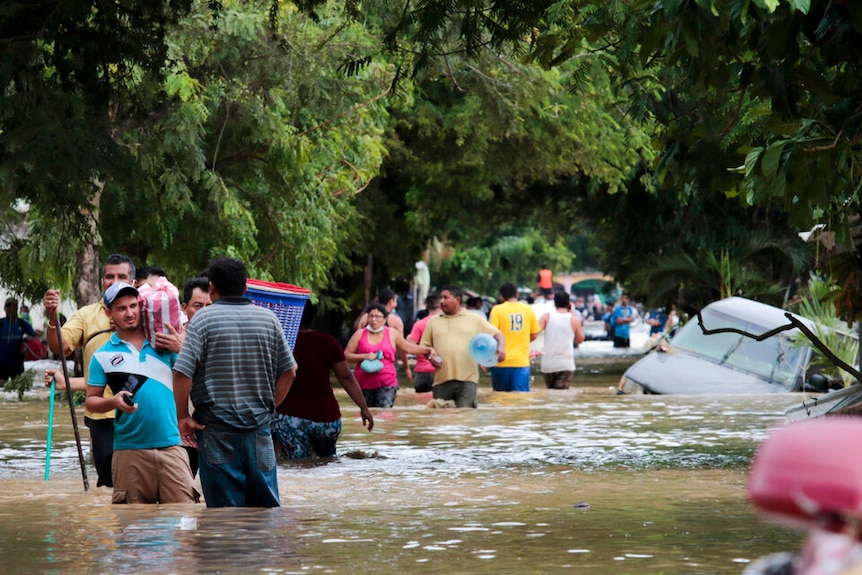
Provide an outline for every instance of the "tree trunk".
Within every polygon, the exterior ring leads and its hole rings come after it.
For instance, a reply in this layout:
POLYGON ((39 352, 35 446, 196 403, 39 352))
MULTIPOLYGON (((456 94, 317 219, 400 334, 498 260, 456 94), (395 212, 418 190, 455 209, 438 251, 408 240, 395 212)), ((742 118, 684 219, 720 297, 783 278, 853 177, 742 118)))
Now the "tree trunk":
POLYGON ((101 274, 98 251, 99 243, 98 225, 100 198, 105 185, 105 181, 92 180, 96 190, 91 203, 92 209, 82 211, 81 216, 89 230, 88 235, 90 239, 84 247, 78 251, 76 259, 76 271, 74 283, 75 296, 78 308, 97 302, 101 294, 101 274))

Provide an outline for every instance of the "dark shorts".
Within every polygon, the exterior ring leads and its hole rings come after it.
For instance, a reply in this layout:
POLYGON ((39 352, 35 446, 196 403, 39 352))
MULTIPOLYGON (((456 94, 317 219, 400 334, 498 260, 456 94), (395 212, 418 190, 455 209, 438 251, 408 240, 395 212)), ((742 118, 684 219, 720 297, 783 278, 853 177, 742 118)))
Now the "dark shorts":
POLYGON ((450 380, 433 386, 433 398, 436 399, 455 401, 456 407, 468 407, 477 408, 477 398, 478 384, 474 382, 454 380, 450 380))
POLYGON ((613 348, 630 348, 630 342, 629 338, 625 338, 614 336, 613 341, 613 348))
POLYGON ((494 367, 490 369, 491 374, 492 386, 495 391, 509 392, 514 391, 530 392, 530 366, 526 367, 494 367))
POLYGON ((4 365, 0 366, 0 380, 12 379, 23 373, 24 369, 24 364, 22 363, 19 365, 4 365))
POLYGON ((114 418, 94 419, 85 416, 84 420, 85 426, 89 429, 91 438, 91 447, 93 462, 97 472, 97 487, 102 486, 113 487, 112 470, 114 423, 114 418))
POLYGON ((371 389, 362 389, 362 392, 368 406, 369 407, 391 408, 394 404, 398 388, 397 386, 386 386, 381 388, 371 389))
POLYGON ((434 372, 414 372, 413 377, 414 388, 416 393, 420 393, 431 392, 433 387, 434 372))
POLYGON ((569 389, 574 372, 572 371, 559 371, 561 372, 543 373, 544 380, 548 389, 569 389))
POLYGON ((307 459, 313 456, 322 457, 334 457, 336 453, 336 443, 340 435, 342 427, 341 419, 331 422, 317 422, 289 415, 277 414, 272 426, 273 436, 281 447, 283 455, 288 459, 307 459))

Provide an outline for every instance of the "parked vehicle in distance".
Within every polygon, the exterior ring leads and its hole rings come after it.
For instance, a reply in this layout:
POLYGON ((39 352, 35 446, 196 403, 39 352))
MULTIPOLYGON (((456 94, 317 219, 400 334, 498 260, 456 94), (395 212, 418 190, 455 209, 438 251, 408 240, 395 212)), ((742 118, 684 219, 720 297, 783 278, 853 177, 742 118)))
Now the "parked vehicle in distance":
MULTIPOLYGON (((826 392, 830 383, 812 363, 815 350, 805 336, 796 328, 779 333, 761 341, 735 333, 704 334, 696 319, 692 317, 674 336, 669 343, 661 345, 631 366, 622 377, 620 388, 623 393, 673 394, 757 394, 802 391, 826 392)), ((706 329, 733 328, 758 335, 788 324, 785 310, 741 297, 731 297, 709 304, 700 312, 706 329)), ((813 330, 815 323, 794 313, 795 318, 813 330)))

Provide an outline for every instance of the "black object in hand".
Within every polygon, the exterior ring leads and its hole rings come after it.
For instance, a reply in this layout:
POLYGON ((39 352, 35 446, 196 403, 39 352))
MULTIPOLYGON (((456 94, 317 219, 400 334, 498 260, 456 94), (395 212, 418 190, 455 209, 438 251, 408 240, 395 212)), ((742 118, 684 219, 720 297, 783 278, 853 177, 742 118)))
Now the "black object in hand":
POLYGON ((133 399, 130 395, 126 394, 125 393, 122 397, 122 398, 125 403, 130 406, 134 406, 135 403, 133 399))

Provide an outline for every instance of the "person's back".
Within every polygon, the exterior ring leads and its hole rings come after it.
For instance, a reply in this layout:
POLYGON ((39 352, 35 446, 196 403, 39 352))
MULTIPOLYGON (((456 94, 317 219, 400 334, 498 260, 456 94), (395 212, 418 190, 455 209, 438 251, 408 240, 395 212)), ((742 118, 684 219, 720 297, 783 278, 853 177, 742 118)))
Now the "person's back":
POLYGON ((191 398, 195 408, 195 418, 202 423, 232 430, 249 431, 267 423, 275 407, 273 383, 277 377, 279 367, 287 362, 287 354, 282 353, 281 357, 271 355, 271 350, 281 349, 280 340, 284 338, 283 330, 272 312, 253 304, 245 298, 224 297, 196 313, 194 323, 190 323, 185 341, 195 350, 200 350, 202 345, 206 345, 206 362, 199 365, 200 372, 196 377, 212 385, 192 387, 191 398), (207 334, 202 340, 199 334, 207 334))
POLYGON ((247 277, 246 264, 234 259, 219 256, 209 265, 210 295, 213 303, 196 313, 193 321, 189 322, 186 336, 174 369, 175 402, 180 430, 186 443, 199 449, 200 478, 208 507, 241 506, 274 507, 280 505, 278 490, 275 453, 270 426, 275 408, 285 398, 295 376, 296 366, 279 321, 272 311, 255 305, 244 296, 247 277), (193 417, 189 415, 188 399, 190 390, 195 411, 193 417))
POLYGON ((311 329, 311 323, 317 313, 317 306, 308 301, 304 308, 293 352, 298 365, 296 377, 285 398, 277 407, 272 425, 273 441, 280 446, 282 454, 289 459, 306 459, 314 456, 323 457, 335 457, 336 445, 342 429, 341 414, 338 402, 333 392, 330 376, 332 372, 343 388, 360 409, 361 416, 369 431, 373 428, 373 419, 360 389, 347 364, 344 352, 335 338, 325 333, 311 329))
POLYGON ((492 325, 503 333, 506 343, 506 359, 491 368, 492 385, 495 391, 530 391, 530 360, 529 345, 541 331, 535 314, 531 306, 517 300, 517 286, 508 282, 501 285, 500 291, 504 301, 492 308, 489 320, 492 325))
POLYGON ((529 355, 529 344, 539 331, 536 315, 531 306, 525 303, 508 301, 496 305, 491 311, 490 323, 502 332, 506 340, 506 346, 507 352, 505 361, 498 364, 497 367, 526 367, 530 366, 529 355))
POLYGON ((543 316, 539 321, 545 333, 545 346, 541 361, 541 369, 546 385, 550 389, 568 389, 575 369, 574 351, 575 345, 580 344, 585 338, 582 325, 579 319, 572 313, 568 294, 559 291, 554 297, 554 309, 543 316))
POLYGON ((574 354, 574 344, 575 334, 571 324, 571 312, 556 309, 548 313, 547 325, 545 329, 545 344, 541 361, 541 372, 546 373, 561 371, 574 371, 575 367, 574 354))
POLYGON ((298 367, 297 374, 285 400, 277 408, 278 413, 295 416, 318 422, 334 421, 342 416, 330 380, 332 365, 344 360, 343 351, 335 338, 328 334, 310 329, 300 331, 297 336, 293 352, 298 367))

